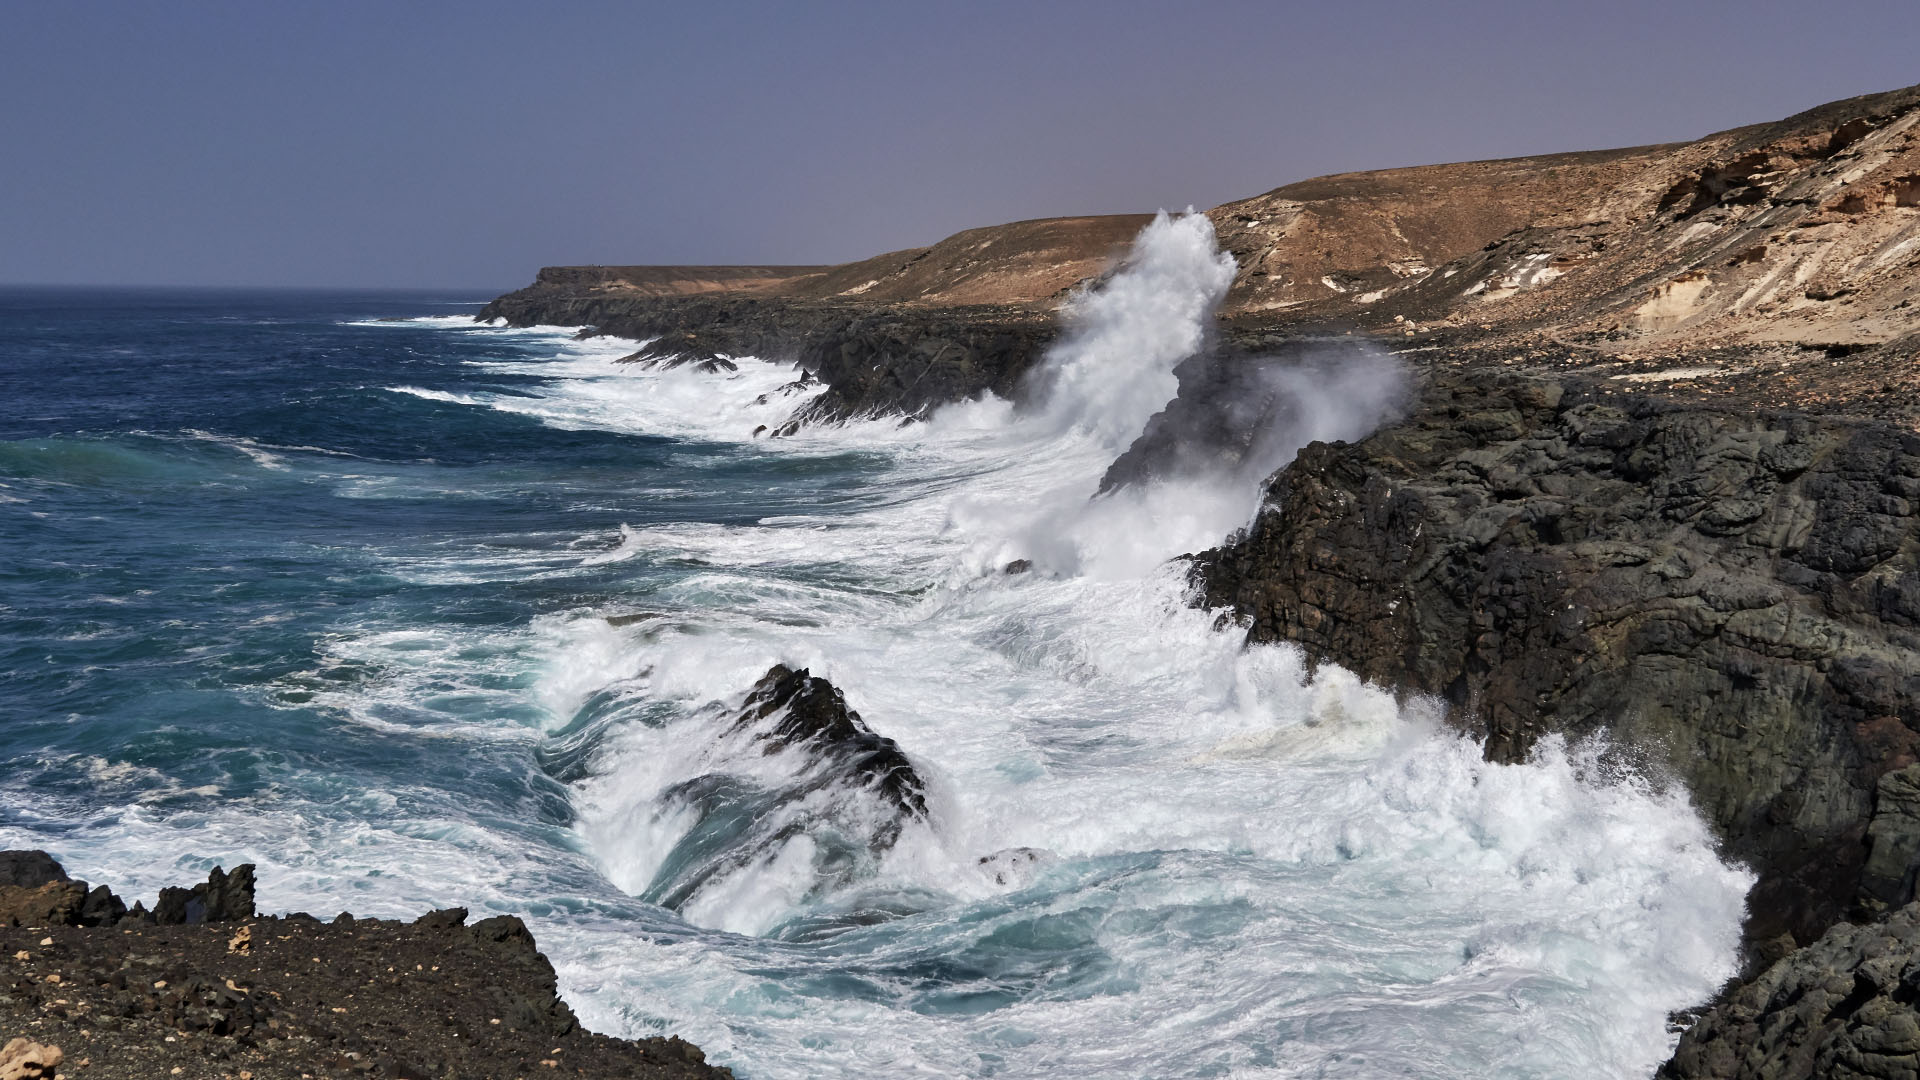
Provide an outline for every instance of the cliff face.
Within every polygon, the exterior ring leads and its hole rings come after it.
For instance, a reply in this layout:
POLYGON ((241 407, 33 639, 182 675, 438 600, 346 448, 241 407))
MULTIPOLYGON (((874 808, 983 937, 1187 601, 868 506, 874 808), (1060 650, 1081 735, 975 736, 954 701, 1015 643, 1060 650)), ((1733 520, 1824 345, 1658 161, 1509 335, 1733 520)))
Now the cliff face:
POLYGON ((1707 1012, 1683 1037, 1672 1060, 1658 1074, 1660 1080, 1791 1080, 1816 1077, 1894 1080, 1920 1073, 1920 905, 1909 905, 1874 926, 1837 925, 1816 944, 1777 963, 1707 1012))
POLYGON ((1480 250, 1387 292, 1373 312, 1545 329, 1611 351, 1783 343, 1869 345, 1892 341, 1920 329, 1914 302, 1920 295, 1920 87, 1830 104, 1778 123, 1742 128, 1673 148, 1612 187, 1594 191, 1564 211, 1544 213, 1480 250))
POLYGON ((1195 561, 1202 601, 1246 620, 1250 641, 1288 641, 1384 684, 1445 697, 1457 721, 1484 736, 1490 758, 1518 761, 1544 733, 1609 734, 1614 745, 1650 757, 1658 773, 1680 778, 1737 855, 1760 871, 1750 930, 1757 941, 1788 932, 1807 942, 1841 915, 1908 901, 1919 840, 1910 796, 1920 729, 1920 436, 1885 427, 1679 406, 1535 378, 1443 374, 1434 378, 1409 418, 1357 444, 1313 444, 1272 480, 1263 509, 1247 534, 1195 561))
POLYGON ((1586 208, 1655 169, 1682 148, 1672 145, 1338 174, 1304 181, 1208 211, 1224 248, 1232 252, 1240 268, 1228 305, 1234 313, 1287 312, 1321 318, 1358 315, 1391 294, 1504 236, 1542 221, 1586 208))
POLYGON ((727 293, 739 297, 866 304, 904 303, 935 306, 1014 305, 1052 305, 1071 287, 1108 269, 1152 215, 1139 214, 1040 219, 961 231, 929 247, 909 249, 833 266, 587 266, 542 268, 531 287, 508 295, 522 307, 727 293))

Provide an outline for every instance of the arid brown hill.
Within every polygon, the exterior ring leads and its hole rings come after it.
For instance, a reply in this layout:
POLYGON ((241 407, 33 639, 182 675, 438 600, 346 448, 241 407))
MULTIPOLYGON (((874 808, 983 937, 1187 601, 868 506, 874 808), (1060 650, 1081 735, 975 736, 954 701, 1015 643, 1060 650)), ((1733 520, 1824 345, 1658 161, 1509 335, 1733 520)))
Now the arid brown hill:
POLYGON ((782 299, 953 306, 1050 304, 1078 282, 1104 272, 1151 215, 1111 215, 1033 220, 963 231, 930 246, 889 253, 838 266, 738 267, 616 266, 547 267, 541 270, 531 292, 595 298, 676 297, 718 293, 782 299))
MULTIPOLYGON (((1861 346, 1892 342, 1920 330, 1920 86, 1828 104, 1781 121, 1734 129, 1686 143, 1342 174, 1303 181, 1208 211, 1224 246, 1240 264, 1226 314, 1262 322, 1342 321, 1377 328, 1403 319, 1572 336, 1601 351, 1689 350, 1768 343, 1861 346)), ((519 296, 547 301, 716 294, 854 305, 1049 307, 1074 285, 1102 273, 1147 218, 1142 214, 1032 220, 969 230, 931 245, 832 267, 553 267, 519 296)))

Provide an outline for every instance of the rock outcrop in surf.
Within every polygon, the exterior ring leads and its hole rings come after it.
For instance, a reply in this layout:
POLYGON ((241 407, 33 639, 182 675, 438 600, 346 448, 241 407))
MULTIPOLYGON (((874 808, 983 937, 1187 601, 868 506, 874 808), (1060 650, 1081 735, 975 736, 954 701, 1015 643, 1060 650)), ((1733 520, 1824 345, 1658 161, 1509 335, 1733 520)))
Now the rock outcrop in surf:
POLYGON ((776 665, 750 690, 733 730, 750 733, 768 754, 797 749, 828 768, 816 783, 841 783, 871 791, 896 813, 892 825, 876 834, 876 843, 889 847, 898 837, 900 823, 927 817, 926 784, 894 741, 873 732, 847 704, 843 693, 827 680, 812 675, 809 670, 776 665))
POLYGON ((735 874, 771 863, 795 842, 804 842, 810 851, 814 889, 828 892, 852 883, 895 846, 908 824, 928 819, 927 784, 897 743, 869 728, 835 685, 804 670, 775 665, 750 689, 741 708, 716 729, 717 742, 737 749, 719 753, 711 770, 670 787, 659 798, 659 813, 692 815, 693 821, 663 862, 642 898, 679 911, 704 890, 735 874))
POLYGON ((230 873, 217 866, 212 869, 207 881, 190 887, 163 887, 151 912, 138 900, 130 907, 105 885, 92 886, 69 878, 63 867, 43 850, 0 852, 0 925, 79 926, 89 927, 139 923, 167 926, 243 920, 255 915, 253 864, 240 864, 230 873))

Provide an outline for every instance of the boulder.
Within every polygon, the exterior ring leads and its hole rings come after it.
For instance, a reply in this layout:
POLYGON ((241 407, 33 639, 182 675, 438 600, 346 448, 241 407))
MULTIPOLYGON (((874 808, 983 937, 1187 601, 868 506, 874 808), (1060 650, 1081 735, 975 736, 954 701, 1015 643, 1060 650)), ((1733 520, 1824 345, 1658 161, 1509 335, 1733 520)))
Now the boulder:
POLYGON ((240 864, 230 874, 217 866, 211 871, 208 881, 190 888, 168 887, 162 889, 152 912, 152 921, 161 925, 173 925, 245 920, 255 915, 253 864, 240 864))
POLYGON ((0 1080, 53 1080, 64 1057, 59 1047, 40 1044, 25 1038, 13 1038, 0 1051, 0 1080))
POLYGON ((60 863, 44 850, 0 850, 0 887, 22 887, 33 888, 52 882, 63 882, 70 880, 60 863))

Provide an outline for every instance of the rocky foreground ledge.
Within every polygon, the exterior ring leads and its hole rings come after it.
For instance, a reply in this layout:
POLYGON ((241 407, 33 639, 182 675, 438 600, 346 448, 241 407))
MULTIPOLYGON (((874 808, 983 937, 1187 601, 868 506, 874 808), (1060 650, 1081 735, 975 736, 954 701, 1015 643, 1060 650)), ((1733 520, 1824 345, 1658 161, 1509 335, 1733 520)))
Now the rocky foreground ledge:
POLYGON ((163 890, 152 910, 127 906, 104 887, 74 881, 44 852, 6 851, 0 862, 0 1078, 206 1078, 310 1080, 321 1077, 459 1078, 628 1077, 649 1080, 717 1080, 733 1073, 707 1064, 700 1049, 677 1038, 620 1039, 585 1031, 557 992, 556 974, 519 918, 499 915, 468 925, 466 909, 437 910, 413 921, 256 915, 251 865, 214 870, 205 884, 163 890))

